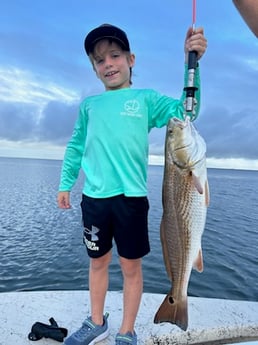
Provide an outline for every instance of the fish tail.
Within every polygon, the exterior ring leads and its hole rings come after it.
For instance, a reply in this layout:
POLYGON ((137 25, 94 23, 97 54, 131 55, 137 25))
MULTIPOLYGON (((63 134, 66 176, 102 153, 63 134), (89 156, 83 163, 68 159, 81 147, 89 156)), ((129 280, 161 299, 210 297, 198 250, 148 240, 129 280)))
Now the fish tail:
POLYGON ((160 306, 154 318, 154 323, 169 322, 178 326, 183 330, 186 331, 188 326, 188 307, 187 298, 176 301, 172 296, 171 294, 168 294, 160 306))

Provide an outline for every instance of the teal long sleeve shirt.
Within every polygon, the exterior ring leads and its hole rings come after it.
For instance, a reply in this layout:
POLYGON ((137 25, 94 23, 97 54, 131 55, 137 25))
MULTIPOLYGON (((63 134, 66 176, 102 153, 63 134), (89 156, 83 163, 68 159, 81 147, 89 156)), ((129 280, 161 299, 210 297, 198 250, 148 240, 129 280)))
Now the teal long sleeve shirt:
MULTIPOLYGON (((99 95, 87 97, 81 104, 78 118, 75 124, 72 136, 68 143, 63 161, 59 191, 70 191, 77 180, 80 169, 83 169, 85 176, 85 183, 82 191, 85 195, 96 198, 106 198, 121 194, 128 196, 147 196, 148 142, 148 134, 152 128, 165 126, 171 117, 184 118, 184 109, 185 91, 179 100, 161 94, 151 89, 141 89, 125 88, 117 90, 106 91, 99 95)), ((199 112, 200 96, 200 87, 199 68, 197 68, 195 78, 195 85, 198 89, 195 95, 197 102, 196 116, 199 112)), ((185 84, 187 76, 187 69, 185 75, 185 84)))

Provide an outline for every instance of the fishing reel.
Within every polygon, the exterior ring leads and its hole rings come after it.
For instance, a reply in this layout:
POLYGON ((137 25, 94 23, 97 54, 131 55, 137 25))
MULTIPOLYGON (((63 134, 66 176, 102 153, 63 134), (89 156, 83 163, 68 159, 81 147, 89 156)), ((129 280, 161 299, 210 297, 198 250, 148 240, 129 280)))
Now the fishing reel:
POLYGON ((186 90, 186 98, 184 104, 186 114, 184 115, 189 115, 192 122, 196 117, 196 113, 195 109, 197 104, 197 100, 195 98, 195 91, 199 89, 194 85, 195 75, 195 71, 197 67, 197 52, 195 51, 191 51, 188 55, 188 76, 187 85, 184 89, 185 92, 186 90))

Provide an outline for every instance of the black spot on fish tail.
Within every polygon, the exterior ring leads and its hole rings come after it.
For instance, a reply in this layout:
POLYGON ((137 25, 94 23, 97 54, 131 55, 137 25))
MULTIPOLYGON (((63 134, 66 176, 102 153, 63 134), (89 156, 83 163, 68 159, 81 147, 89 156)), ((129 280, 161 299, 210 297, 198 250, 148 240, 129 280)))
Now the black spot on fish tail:
POLYGON ((188 327, 188 303, 187 298, 176 301, 170 292, 165 298, 155 315, 154 319, 154 323, 171 322, 169 323, 175 324, 183 330, 186 331, 188 327))
POLYGON ((173 296, 169 296, 168 299, 170 304, 174 304, 174 301, 173 296))

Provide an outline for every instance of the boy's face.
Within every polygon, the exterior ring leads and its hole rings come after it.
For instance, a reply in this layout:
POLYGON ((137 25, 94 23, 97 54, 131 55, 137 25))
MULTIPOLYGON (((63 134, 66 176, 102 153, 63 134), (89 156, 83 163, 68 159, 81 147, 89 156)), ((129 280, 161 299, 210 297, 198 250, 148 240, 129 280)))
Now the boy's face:
POLYGON ((119 45, 115 42, 111 42, 107 39, 103 39, 96 43, 94 50, 90 57, 93 64, 94 69, 98 77, 103 83, 106 90, 114 90, 129 87, 130 85, 130 68, 133 67, 135 59, 134 55, 128 52, 123 51, 119 45))

